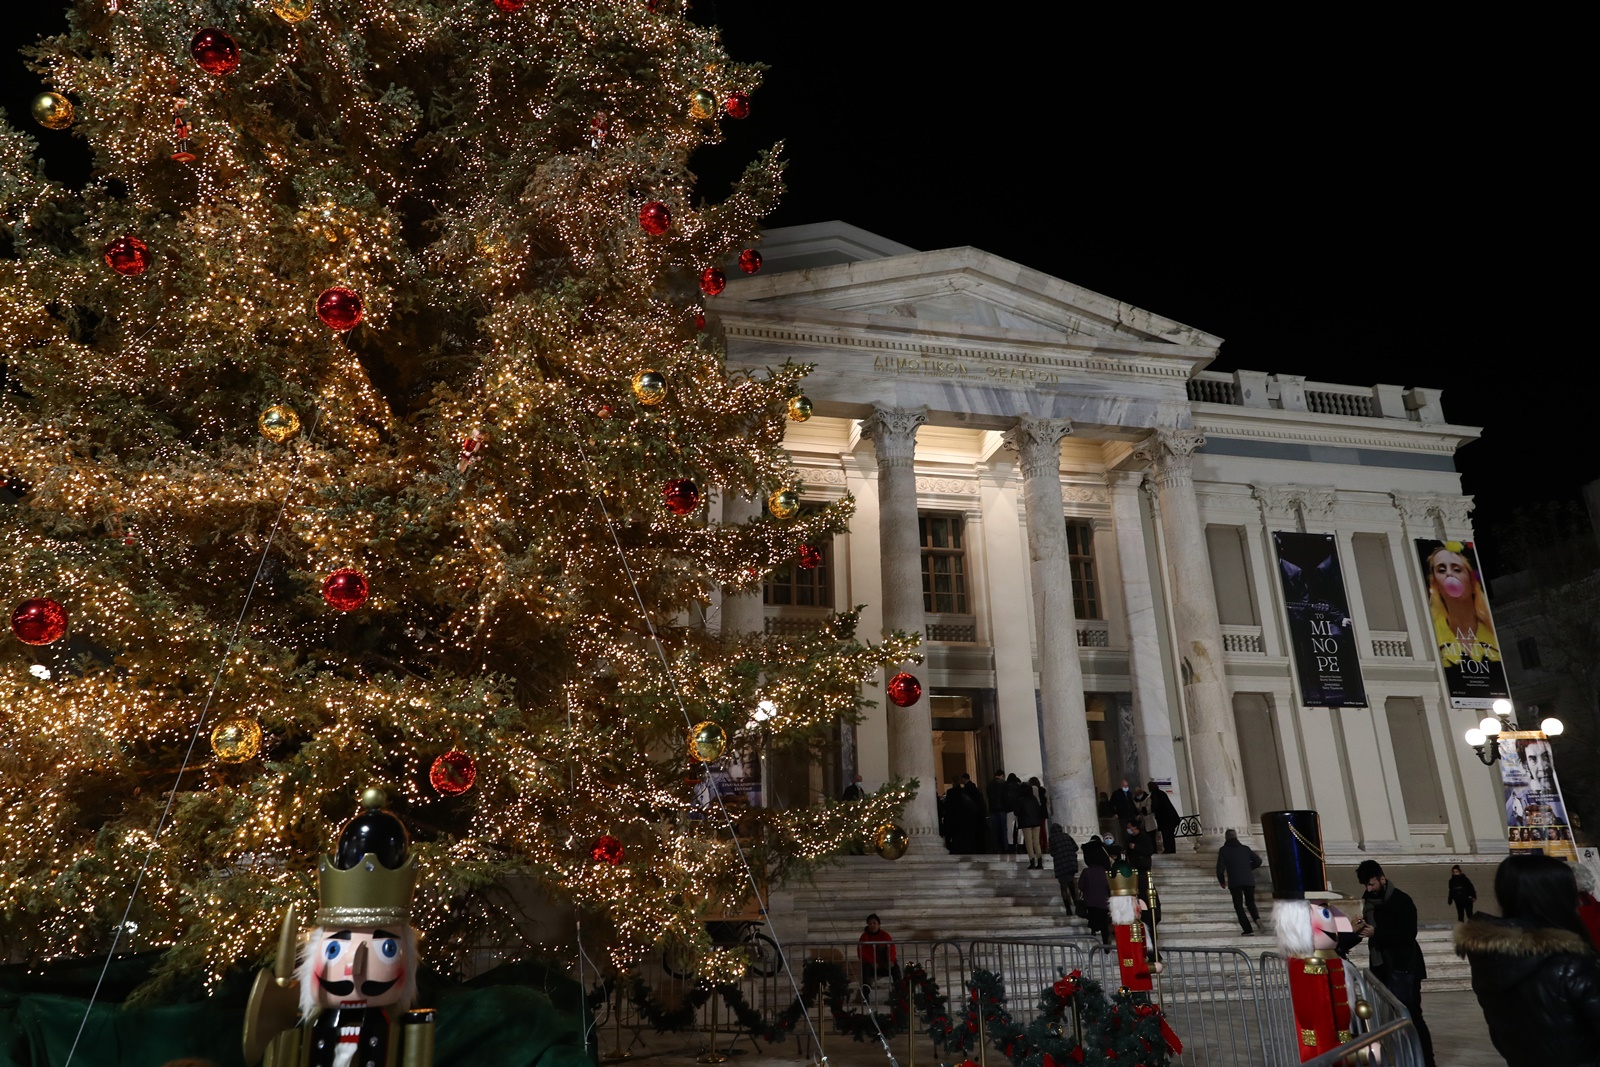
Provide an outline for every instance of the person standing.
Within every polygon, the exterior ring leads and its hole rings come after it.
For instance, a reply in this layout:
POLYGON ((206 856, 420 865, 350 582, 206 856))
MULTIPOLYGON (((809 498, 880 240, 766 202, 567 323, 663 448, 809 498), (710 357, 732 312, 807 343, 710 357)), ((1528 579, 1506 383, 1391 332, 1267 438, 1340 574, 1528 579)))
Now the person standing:
POLYGON ((1456 927, 1454 938, 1457 955, 1469 960, 1473 987, 1487 1023, 1492 1043, 1510 1067, 1582 1067, 1596 1062, 1595 1048, 1600 1047, 1600 960, 1594 943, 1578 917, 1578 894, 1573 869, 1563 860, 1541 855, 1507 857, 1497 869, 1494 888, 1503 919, 1481 914, 1456 927))
POLYGON ((859 773, 853 776, 853 781, 843 790, 842 799, 846 801, 860 800, 866 795, 861 785, 862 777, 859 773))
POLYGON ((1236 829, 1228 829, 1225 833, 1225 840, 1219 850, 1215 874, 1220 886, 1230 890, 1234 908, 1244 935, 1253 935, 1252 921, 1260 926, 1261 921, 1255 899, 1256 878, 1255 872, 1262 864, 1260 855, 1239 840, 1236 829))
POLYGON ((964 773, 960 777, 960 791, 966 802, 965 812, 967 821, 963 838, 965 845, 960 851, 978 853, 985 851, 985 839, 987 831, 987 812, 984 796, 972 780, 970 774, 964 773))
POLYGON ((1054 874, 1060 886, 1063 901, 1069 914, 1075 914, 1076 906, 1075 880, 1079 870, 1078 847, 1075 841, 1059 823, 1050 823, 1048 840, 1054 874))
POLYGON ((992 850, 997 853, 1005 853, 1008 838, 1007 819, 1008 806, 1006 802, 1006 779, 1002 769, 997 768, 986 788, 987 807, 992 850))
POLYGON ((1118 789, 1113 793, 1111 798, 1113 810, 1119 827, 1125 828, 1129 823, 1139 819, 1138 805, 1130 788, 1128 779, 1123 778, 1118 789))
POLYGON ((1380 863, 1367 859, 1358 866, 1356 876, 1363 887, 1363 917, 1353 931, 1367 940, 1371 957, 1371 971, 1410 1012, 1421 1043, 1425 1067, 1436 1067, 1431 1034, 1423 1016, 1421 1001, 1421 983, 1426 977, 1425 959, 1417 939, 1417 909, 1412 898, 1389 882, 1380 863))
POLYGON ((1147 784, 1151 801, 1151 811, 1162 839, 1164 854, 1175 854, 1176 834, 1181 818, 1169 795, 1153 780, 1147 784))
POLYGON ((858 956, 861 966, 863 999, 869 999, 871 986, 879 975, 891 975, 897 983, 900 975, 892 936, 882 929, 879 916, 874 913, 867 916, 866 927, 858 939, 858 956))
POLYGON ((1017 790, 1016 798, 1015 818, 1029 857, 1028 869, 1042 869, 1042 850, 1040 842, 1040 829, 1045 816, 1038 793, 1032 787, 1033 778, 1029 785, 1017 790))
POLYGON ((1457 912, 1457 921, 1462 922, 1473 917, 1476 897, 1475 887, 1469 878, 1464 875, 1459 865, 1453 865, 1448 883, 1447 896, 1447 904, 1454 904, 1457 912))
POLYGON ((1093 931, 1099 935, 1103 946, 1111 943, 1110 890, 1106 851, 1103 847, 1091 850, 1087 842, 1083 849, 1085 864, 1079 878, 1079 895, 1084 908, 1085 917, 1093 931))

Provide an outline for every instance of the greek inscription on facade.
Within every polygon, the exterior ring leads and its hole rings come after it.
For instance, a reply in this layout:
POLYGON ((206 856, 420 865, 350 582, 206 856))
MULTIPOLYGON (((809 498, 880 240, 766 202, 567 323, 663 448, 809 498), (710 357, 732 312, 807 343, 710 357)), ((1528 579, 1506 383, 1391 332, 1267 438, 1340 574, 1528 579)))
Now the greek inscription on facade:
MULTIPOLYGON (((874 360, 873 371, 884 374, 930 376, 957 379, 978 377, 979 368, 970 368, 965 362, 921 356, 877 356, 874 360)), ((985 366, 981 368, 981 374, 991 380, 1011 383, 1060 384, 1060 374, 1055 371, 1026 367, 985 366)))

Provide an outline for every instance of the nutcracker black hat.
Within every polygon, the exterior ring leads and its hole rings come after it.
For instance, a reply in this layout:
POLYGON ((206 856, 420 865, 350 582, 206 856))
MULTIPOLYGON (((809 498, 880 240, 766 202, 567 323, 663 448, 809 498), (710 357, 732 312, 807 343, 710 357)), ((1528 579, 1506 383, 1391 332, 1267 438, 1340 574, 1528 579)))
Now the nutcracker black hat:
POLYGON ((319 907, 315 919, 319 926, 408 926, 409 912, 417 875, 415 859, 409 852, 409 836, 403 823, 384 807, 387 798, 381 790, 369 789, 362 795, 363 810, 344 825, 335 857, 324 856, 318 865, 319 907))
POLYGON ((1318 813, 1313 810, 1290 810, 1261 813, 1261 822, 1268 864, 1272 875, 1273 898, 1277 900, 1338 900, 1338 894, 1328 890, 1327 872, 1318 813))

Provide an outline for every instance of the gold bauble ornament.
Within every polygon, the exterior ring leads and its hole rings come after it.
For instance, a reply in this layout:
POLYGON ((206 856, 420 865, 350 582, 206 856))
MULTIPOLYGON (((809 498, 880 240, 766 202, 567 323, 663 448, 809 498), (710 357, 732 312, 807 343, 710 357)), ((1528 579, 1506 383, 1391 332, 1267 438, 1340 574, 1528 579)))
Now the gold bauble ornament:
POLYGON ((698 89, 690 96, 689 112, 694 119, 703 121, 713 118, 717 112, 717 101, 714 95, 703 89, 698 89))
POLYGON ((1354 1012, 1361 1020, 1370 1020, 1373 1016, 1374 1012, 1370 1003, 1364 999, 1359 998, 1355 1001, 1354 1012))
POLYGON ((57 130, 65 128, 73 122, 75 111, 74 106, 68 98, 58 92, 46 91, 35 96, 31 105, 32 115, 39 124, 48 129, 57 130))
POLYGON ((384 808, 387 803, 387 794, 383 789, 373 786, 363 790, 360 798, 360 802, 364 809, 377 810, 384 808))
POLYGON ((790 396, 789 401, 789 417, 796 422, 804 422, 811 417, 811 397, 803 395, 797 396, 790 396))
POLYGON ((654 406, 662 402, 667 397, 667 384, 664 375, 652 369, 647 369, 636 374, 632 381, 632 391, 641 404, 648 406, 654 406))
POLYGON ((273 13, 287 23, 295 24, 305 20, 313 14, 313 0, 272 0, 271 6, 273 13))
POLYGON ((258 424, 261 434, 273 443, 281 444, 298 434, 301 427, 300 419, 294 410, 284 405, 272 405, 264 410, 259 417, 258 424))
POLYGON ((767 501, 769 511, 776 519, 785 520, 795 517, 800 512, 800 499, 797 492, 790 488, 783 488, 771 494, 767 501))
POLYGON ((211 733, 211 745, 218 759, 226 763, 241 763, 252 759, 259 753, 263 735, 260 725, 253 719, 242 716, 232 716, 219 722, 211 733))
POLYGON ((874 833, 873 842, 874 848, 878 855, 887 860, 896 860, 905 855, 909 847, 909 834, 897 823, 889 822, 880 825, 874 833))
POLYGON ((720 759, 725 750, 727 740, 726 733, 720 725, 711 721, 703 721, 692 728, 688 735, 688 749, 691 760, 697 762, 711 763, 720 759))

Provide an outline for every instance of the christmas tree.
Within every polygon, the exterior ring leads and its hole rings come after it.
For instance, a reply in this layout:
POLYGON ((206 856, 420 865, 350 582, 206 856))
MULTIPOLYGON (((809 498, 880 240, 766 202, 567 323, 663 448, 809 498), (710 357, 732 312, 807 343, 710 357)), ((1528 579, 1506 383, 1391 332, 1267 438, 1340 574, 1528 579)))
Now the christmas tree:
POLYGON ((14 622, 0 653, 0 931, 17 959, 162 949, 157 985, 265 959, 282 906, 313 904, 312 870, 367 785, 382 785, 416 839, 425 959, 447 971, 502 926, 491 889, 521 875, 580 910, 590 940, 622 967, 666 938, 704 941, 702 916, 746 903, 752 879, 859 840, 904 804, 909 782, 833 808, 738 813, 742 855, 723 807, 706 799, 704 760, 741 746, 812 750, 857 713, 862 681, 910 654, 910 638, 860 643, 847 613, 813 636, 780 638, 718 632, 718 596, 745 595, 848 523, 849 502, 807 511, 781 445, 787 419, 808 415, 800 366, 730 377, 715 336, 714 298, 729 270, 759 269, 755 227, 780 192, 777 152, 756 157, 720 204, 699 201, 689 158, 750 109, 760 70, 731 60, 680 0, 254 0, 183 6, 162 0, 77 0, 68 32, 25 52, 47 88, 33 110, 50 138, 81 136, 93 150, 94 176, 79 190, 46 179, 30 135, 0 127, 1 570, 14 622), (766 502, 753 521, 717 522, 726 497, 766 502))

